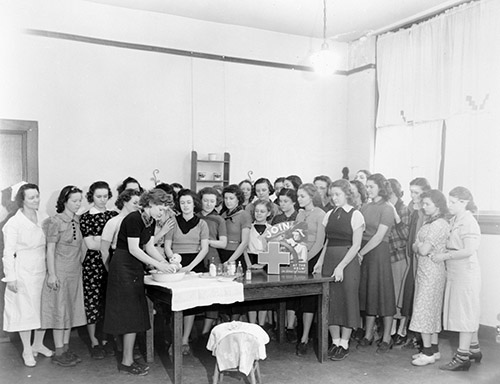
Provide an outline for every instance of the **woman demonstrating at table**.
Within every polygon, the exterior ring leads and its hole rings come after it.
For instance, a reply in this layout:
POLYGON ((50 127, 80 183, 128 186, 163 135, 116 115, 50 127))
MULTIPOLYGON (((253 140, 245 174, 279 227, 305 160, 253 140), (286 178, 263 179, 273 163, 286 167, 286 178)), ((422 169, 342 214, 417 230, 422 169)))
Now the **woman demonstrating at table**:
POLYGON ((107 182, 101 181, 96 181, 90 187, 86 196, 88 203, 92 204, 89 210, 83 214, 80 219, 80 226, 87 250, 82 266, 84 294, 84 300, 87 319, 87 330, 90 338, 91 356, 94 359, 103 359, 107 353, 114 357, 114 350, 112 345, 101 335, 99 341, 96 331, 97 323, 103 322, 106 291, 107 274, 102 256, 100 252, 101 244, 101 237, 104 226, 110 219, 118 214, 117 211, 107 210, 106 205, 109 200, 112 196, 111 190, 107 182))
POLYGON ((450 232, 447 240, 445 252, 431 255, 431 259, 437 263, 444 261, 446 265, 446 281, 443 314, 443 323, 444 329, 459 332, 459 346, 450 363, 439 367, 443 370, 456 371, 462 370, 467 371, 471 364, 470 360, 481 361, 482 355, 479 344, 477 331, 479 327, 481 275, 477 254, 480 241, 480 228, 473 214, 477 209, 471 193, 467 188, 459 186, 451 190, 449 194, 448 204, 449 212, 453 216, 450 222, 450 232))
POLYGON ((127 189, 120 193, 116 200, 115 205, 120 211, 118 215, 110 219, 105 225, 102 232, 100 250, 103 262, 107 270, 109 270, 109 259, 116 248, 117 238, 121 223, 126 216, 130 213, 139 210, 140 191, 132 189, 127 189))
POLYGON ((329 328, 332 339, 332 347, 329 352, 330 360, 339 361, 345 359, 349 354, 349 340, 353 329, 357 329, 360 325, 359 296, 360 265, 356 255, 360 248, 365 224, 363 215, 353 207, 352 192, 349 181, 340 179, 332 183, 329 192, 336 207, 325 215, 323 222, 327 239, 325 247, 315 267, 315 272, 320 273, 324 276, 330 276, 334 278, 334 283, 330 285, 329 328))
MULTIPOLYGON (((178 194, 178 198, 177 205, 181 215, 176 216, 176 221, 172 230, 167 233, 165 241, 165 253, 168 259, 171 259, 174 254, 180 254, 182 257, 181 265, 182 265, 181 271, 207 272, 203 261, 209 250, 209 230, 206 221, 201 219, 196 215, 201 209, 201 204, 196 194, 189 189, 183 189, 178 194)), ((193 327, 196 311, 197 310, 185 311, 182 344, 182 351, 183 355, 190 355, 189 338, 193 327)))
MULTIPOLYGON (((322 224, 325 213, 319 206, 321 205, 321 199, 316 187, 312 183, 301 184, 297 192, 298 203, 302 209, 298 212, 296 223, 305 222, 307 225, 307 244, 308 272, 312 273, 318 259, 325 240, 325 230, 322 224)), ((309 338, 309 333, 317 306, 316 298, 308 296, 300 299, 300 308, 303 314, 303 332, 296 349, 296 354, 300 356, 307 353, 307 345, 309 338)))
POLYGON ((3 329, 8 332, 19 332, 23 347, 22 357, 26 366, 33 367, 37 364, 34 357, 38 352, 48 357, 52 356, 53 352, 43 345, 45 330, 41 328, 40 310, 41 294, 44 280, 46 276, 45 253, 46 238, 42 229, 40 217, 38 211, 40 200, 39 189, 37 185, 28 183, 21 186, 16 195, 15 200, 19 208, 15 215, 9 219, 3 228, 4 240, 3 266, 5 277, 1 280, 6 282, 3 329), (31 346, 31 339, 32 331, 34 331, 34 342, 31 346))
POLYGON ((439 190, 431 190, 421 194, 423 210, 426 216, 426 221, 417 234, 413 249, 417 253, 418 257, 415 285, 415 293, 413 315, 409 327, 411 331, 421 333, 423 344, 422 352, 413 356, 412 364, 416 366, 423 366, 434 363, 440 356, 438 346, 438 336, 442 326, 441 313, 442 315, 443 298, 446 276, 446 272, 444 262, 434 263, 430 257, 434 253, 442 253, 446 248, 446 242, 449 231, 449 225, 445 218, 448 212, 445 196, 439 190))
POLYGON ((243 207, 244 198, 241 190, 237 185, 233 184, 223 188, 223 209, 220 215, 225 219, 226 225, 228 242, 226 248, 218 250, 221 262, 226 263, 232 261, 237 261, 242 255, 248 244, 250 231, 252 220, 250 215, 243 207))
POLYGON ((41 309, 41 321, 43 329, 52 329, 55 350, 55 354, 52 358, 52 362, 63 367, 69 367, 81 362, 80 358, 69 349, 69 344, 71 329, 87 324, 84 304, 82 274, 83 244, 83 238, 80 229, 78 212, 82 202, 82 192, 79 188, 70 185, 62 189, 57 200, 56 209, 57 214, 43 223, 47 239, 47 277, 42 290, 41 309))
POLYGON ((137 333, 150 329, 149 316, 144 286, 144 264, 151 265, 159 271, 168 273, 175 272, 175 266, 170 264, 157 251, 154 246, 154 236, 155 220, 161 217, 163 211, 166 207, 167 197, 164 191, 156 189, 142 193, 139 203, 141 210, 130 213, 123 220, 118 234, 117 247, 110 262, 104 325, 104 332, 115 335, 123 335, 123 354, 121 362, 117 367, 120 372, 136 375, 146 375, 148 367, 137 364, 133 359, 133 347, 137 333))
POLYGON ((376 316, 383 317, 384 331, 382 340, 378 347, 377 352, 384 353, 391 349, 393 344, 391 333, 393 317, 396 312, 394 285, 392 273, 388 240, 390 231, 395 222, 394 209, 387 202, 391 192, 390 184, 383 175, 377 173, 368 177, 366 186, 369 198, 373 201, 360 208, 366 222, 366 229, 363 235, 363 243, 358 255, 362 258, 360 284, 360 309, 366 311, 365 336, 359 343, 357 347, 366 347, 372 344, 374 338, 373 329, 376 316))

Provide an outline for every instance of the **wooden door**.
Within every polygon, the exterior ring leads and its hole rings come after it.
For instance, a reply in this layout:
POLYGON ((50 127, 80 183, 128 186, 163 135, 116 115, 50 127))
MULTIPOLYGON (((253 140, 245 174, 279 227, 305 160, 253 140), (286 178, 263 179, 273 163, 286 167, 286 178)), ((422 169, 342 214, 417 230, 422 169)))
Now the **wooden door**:
MULTIPOLYGON (((38 122, 32 121, 10 120, 0 119, 0 190, 1 194, 0 217, 0 253, 3 257, 3 250, 4 246, 2 229, 8 219, 14 214, 17 209, 16 203, 12 201, 11 190, 11 186, 23 181, 31 182, 38 185, 38 122)), ((0 283, 0 339, 6 339, 6 335, 3 331, 3 315, 5 283, 0 283)), ((3 277, 3 264, 0 258, 0 276, 3 277)))

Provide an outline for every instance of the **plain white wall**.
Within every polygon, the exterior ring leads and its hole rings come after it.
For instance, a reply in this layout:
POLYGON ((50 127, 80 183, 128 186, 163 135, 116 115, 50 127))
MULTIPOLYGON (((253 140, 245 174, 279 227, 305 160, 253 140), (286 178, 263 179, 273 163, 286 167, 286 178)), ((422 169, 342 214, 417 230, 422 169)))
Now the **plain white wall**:
MULTIPOLYGON (((42 207, 52 214, 57 192, 66 184, 75 184, 85 189, 95 180, 107 180, 113 187, 126 176, 133 175, 147 188, 152 186, 152 171, 158 167, 161 181, 177 181, 189 187, 191 149, 197 150, 202 156, 209 152, 231 152, 231 182, 240 182, 252 169, 255 178, 265 176, 271 178, 297 172, 306 182, 322 172, 337 178, 347 159, 346 142, 347 129, 346 102, 347 80, 345 76, 333 76, 327 79, 305 72, 199 59, 28 35, 15 28, 39 29, 121 41, 293 64, 304 64, 312 48, 321 45, 317 40, 253 29, 212 23, 79 1, 47 1, 42 5, 35 1, 8 2, 7 12, 1 12, 4 16, 2 45, 7 53, 0 76, 0 117, 39 121, 39 158, 42 207)), ((347 45, 338 46, 346 58, 347 45)))

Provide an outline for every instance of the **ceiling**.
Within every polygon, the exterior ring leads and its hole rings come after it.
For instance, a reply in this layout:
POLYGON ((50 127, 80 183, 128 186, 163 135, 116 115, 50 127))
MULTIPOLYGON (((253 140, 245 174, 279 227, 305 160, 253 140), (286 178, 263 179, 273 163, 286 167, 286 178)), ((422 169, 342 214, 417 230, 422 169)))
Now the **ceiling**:
MULTIPOLYGON (((323 0, 318 0, 88 0, 98 3, 146 11, 156 12, 218 23, 236 25, 302 36, 321 38, 323 34, 323 0)), ((435 13, 466 1, 467 0, 326 0, 327 14, 327 38, 339 41, 348 41, 355 40, 364 35, 383 31, 403 25, 429 14, 435 13)))

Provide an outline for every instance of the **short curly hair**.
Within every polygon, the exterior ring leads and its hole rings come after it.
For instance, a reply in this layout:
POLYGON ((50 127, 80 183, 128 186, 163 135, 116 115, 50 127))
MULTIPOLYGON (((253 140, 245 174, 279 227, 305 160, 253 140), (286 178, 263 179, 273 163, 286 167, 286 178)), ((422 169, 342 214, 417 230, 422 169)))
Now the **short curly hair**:
POLYGON ((22 208, 24 205, 24 201, 26 196, 25 193, 26 190, 34 189, 35 190, 39 193, 39 187, 35 184, 31 183, 27 183, 22 185, 17 192, 15 198, 16 203, 18 207, 18 208, 22 208))
POLYGON ((178 192, 176 202, 176 209, 180 212, 181 212, 180 201, 181 197, 187 196, 191 196, 193 201, 194 208, 194 212, 197 213, 201 211, 202 209, 201 201, 200 200, 195 192, 189 189, 182 189, 178 192))
POLYGON ((317 188, 314 184, 310 183, 305 183, 301 185, 300 185, 297 191, 299 190, 303 190, 309 195, 312 200, 313 206, 318 207, 322 206, 322 200, 317 188))
POLYGON ((127 190, 127 185, 130 183, 136 183, 139 187, 139 191, 141 194, 145 191, 144 190, 138 181, 134 178, 130 176, 126 178, 122 181, 122 183, 118 186, 117 190, 118 194, 122 193, 126 188, 127 190))
POLYGON ((235 195, 238 200, 238 206, 239 206, 243 205, 244 201, 244 196, 242 191, 238 185, 234 184, 230 184, 223 189, 222 196, 223 200, 226 193, 231 193, 235 195))
POLYGON ((166 192, 160 189, 151 189, 153 190, 146 191, 142 194, 139 201, 139 205, 144 208, 152 205, 150 204, 159 205, 163 205, 167 206, 168 196, 166 192))
POLYGON ((254 182, 254 191, 258 184, 267 184, 270 197, 273 193, 274 195, 274 187, 268 178, 260 178, 254 182))
POLYGON ((61 213, 64 211, 66 202, 67 202, 72 194, 79 193, 83 193, 82 190, 75 186, 69 185, 67 186, 66 186, 61 190, 56 203, 56 211, 57 213, 61 213))
POLYGON ((108 199, 110 199, 113 195, 108 183, 104 181, 96 181, 90 185, 88 192, 86 194, 86 198, 88 202, 89 203, 93 203, 93 198, 96 190, 99 189, 107 189, 108 193, 108 199))
POLYGON ((139 196, 140 198, 141 194, 140 191, 133 189, 127 189, 120 193, 115 202, 115 206, 120 210, 122 210, 124 206, 124 203, 128 202, 135 196, 139 196))
POLYGON ((360 196, 361 204, 365 204, 367 200, 367 193, 366 188, 364 184, 358 180, 351 180, 350 183, 351 185, 355 186, 360 196))
POLYGON ((378 196, 380 196, 384 201, 388 201, 390 196, 392 192, 392 190, 391 186, 389 182, 383 175, 379 173, 375 173, 368 177, 366 181, 371 181, 375 183, 378 187, 379 191, 378 192, 378 196))
POLYGON ((356 205, 355 204, 354 198, 354 194, 351 187, 351 183, 348 180, 344 179, 340 179, 333 181, 330 185, 330 190, 333 188, 339 188, 345 195, 348 204, 352 206, 356 205))

